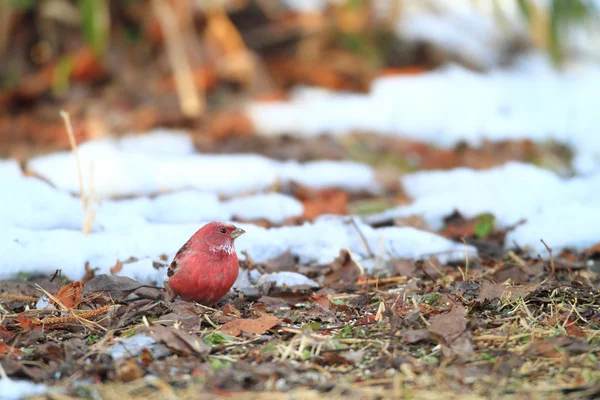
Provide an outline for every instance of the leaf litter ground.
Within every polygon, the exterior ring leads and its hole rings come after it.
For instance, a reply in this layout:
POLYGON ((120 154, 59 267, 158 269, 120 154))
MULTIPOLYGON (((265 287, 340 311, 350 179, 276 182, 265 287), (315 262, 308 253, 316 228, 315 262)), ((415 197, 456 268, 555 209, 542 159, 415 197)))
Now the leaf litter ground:
POLYGON ((545 261, 524 255, 517 250, 501 251, 504 232, 482 232, 482 218, 470 222, 456 214, 447 219, 446 234, 467 236, 466 241, 479 247, 481 257, 460 265, 443 265, 434 258, 419 261, 395 260, 370 277, 345 251, 332 264, 315 268, 299 266, 289 254, 259 265, 247 260, 242 267, 268 271, 295 270, 323 283, 321 289, 304 286, 278 288, 270 284, 237 290, 213 308, 182 301, 167 304, 160 299, 160 290, 123 277, 102 274, 83 282, 64 282, 58 277, 1 282, 2 322, 0 329, 0 355, 3 372, 11 378, 45 383, 53 388, 47 398, 208 398, 219 396, 251 398, 289 396, 307 398, 329 397, 372 398, 404 397, 435 398, 442 395, 452 398, 594 398, 600 394, 599 350, 600 304, 596 258, 600 255, 596 247, 580 254, 565 251, 545 261))

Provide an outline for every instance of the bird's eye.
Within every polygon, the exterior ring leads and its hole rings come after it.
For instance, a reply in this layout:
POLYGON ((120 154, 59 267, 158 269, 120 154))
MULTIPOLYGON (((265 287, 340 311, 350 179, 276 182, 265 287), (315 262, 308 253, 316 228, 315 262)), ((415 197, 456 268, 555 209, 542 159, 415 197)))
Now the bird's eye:
POLYGON ((223 234, 225 234, 227 232, 226 228, 222 228, 221 230, 220 228, 220 232, 223 234))

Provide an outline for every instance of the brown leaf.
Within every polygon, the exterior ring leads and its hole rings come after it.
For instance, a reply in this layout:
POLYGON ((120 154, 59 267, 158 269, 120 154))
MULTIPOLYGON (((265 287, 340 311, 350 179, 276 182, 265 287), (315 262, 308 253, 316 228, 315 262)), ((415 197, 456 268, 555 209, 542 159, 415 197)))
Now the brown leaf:
POLYGON ((477 221, 476 219, 471 219, 469 220, 465 218, 459 213, 456 211, 444 219, 445 225, 444 229, 440 233, 442 236, 453 239, 457 238, 468 237, 474 236, 474 232, 477 221))
POLYGON ((297 186, 295 196, 303 203, 304 209, 304 218, 307 220, 312 220, 321 215, 326 214, 345 215, 348 211, 348 206, 349 196, 347 192, 337 189, 330 188, 318 190, 300 186, 297 186))
POLYGON ((525 361, 523 357, 519 355, 509 353, 499 357, 498 357, 493 367, 493 372, 505 377, 510 376, 513 372, 518 370, 524 363, 525 361))
POLYGON ((600 243, 598 243, 586 249, 583 253, 584 255, 590 257, 600 253, 600 243))
POLYGON ((280 255, 274 258, 265 261, 263 266, 264 272, 269 273, 285 271, 290 271, 294 272, 297 271, 297 257, 293 255, 289 249, 280 255))
POLYGON ((96 292, 105 292, 111 295, 115 299, 122 299, 139 289, 145 288, 149 289, 153 289, 157 297, 160 292, 160 289, 152 286, 144 285, 130 278, 122 276, 102 274, 90 279, 84 287, 86 294, 96 292))
POLYGON ((394 272, 398 275, 408 277, 406 278, 415 277, 417 268, 414 261, 410 259, 398 259, 391 261, 394 272))
POLYGON ((550 338, 536 338, 530 345, 526 351, 525 354, 529 356, 534 356, 552 358, 562 358, 565 354, 574 355, 582 354, 590 351, 591 347, 584 340, 563 335, 550 338))
POLYGON ((330 306, 330 302, 329 297, 323 294, 315 294, 311 296, 310 295, 310 300, 317 304, 318 304, 323 307, 328 309, 330 306))
POLYGON ((429 331, 424 329, 418 329, 416 330, 406 330, 402 332, 401 338, 404 343, 411 344, 428 340, 432 337, 429 331))
POLYGON ((221 312, 225 315, 231 315, 237 318, 238 318, 241 316, 240 312, 236 307, 231 304, 228 304, 221 308, 221 312))
POLYGON ((85 273, 82 279, 82 282, 85 284, 89 283, 87 282, 89 281, 95 277, 95 270, 97 269, 92 269, 90 266, 89 262, 86 262, 85 265, 85 273))
POLYGON ((353 261, 347 250, 341 249, 338 257, 330 264, 331 272, 327 273, 324 278, 323 283, 324 286, 344 287, 354 284, 361 274, 361 271, 357 264, 353 261))
POLYGON ((14 335, 10 332, 8 331, 4 325, 0 325, 0 341, 7 342, 13 339, 14 337, 14 335))
MULTIPOLYGON (((83 290, 83 283, 78 281, 76 282, 72 282, 62 287, 59 292, 55 295, 56 299, 61 303, 67 308, 74 308, 79 302, 81 298, 83 290)), ((59 306, 53 302, 52 302, 55 306, 59 306)))
POLYGON ((244 114, 240 112, 222 111, 214 114, 209 122, 208 132, 212 138, 220 140, 235 137, 251 135, 255 130, 251 120, 244 114))
POLYGON ((517 299, 521 298, 525 298, 531 293, 536 291, 540 285, 538 284, 533 284, 529 285, 513 286, 506 288, 506 291, 510 293, 510 297, 511 301, 519 300, 517 299))
POLYGON ((130 382, 137 379, 141 378, 144 374, 144 372, 138 364, 137 360, 133 359, 129 359, 124 364, 117 368, 117 379, 124 382, 130 382))
POLYGON ((172 312, 164 315, 159 318, 160 325, 172 327, 176 322, 180 329, 186 331, 191 331, 200 330, 203 319, 202 317, 206 311, 206 310, 192 303, 184 301, 180 301, 174 303, 171 307, 172 312))
POLYGON ((231 336, 237 336, 244 332, 256 334, 262 334, 269 330, 283 321, 272 315, 266 314, 256 319, 238 319, 230 321, 223 325, 219 330, 231 336))
POLYGON ((429 319, 431 324, 428 328, 429 333, 431 333, 432 337, 437 338, 445 344, 442 348, 442 353, 445 358, 450 358, 454 356, 465 357, 474 353, 473 347, 471 341, 471 332, 467 330, 467 325, 465 320, 466 310, 462 305, 455 305, 451 311, 445 314, 435 316, 429 319))
POLYGON ((21 350, 17 348, 10 346, 3 342, 0 342, 0 356, 2 356, 8 354, 12 354, 18 356, 22 355, 21 354, 21 350))
POLYGON ((110 273, 113 275, 115 275, 122 271, 123 265, 123 263, 119 260, 118 259, 114 266, 110 268, 110 273))
POLYGON ((62 361, 65 357, 65 353, 63 345, 51 342, 41 344, 37 344, 34 351, 33 356, 42 360, 47 363, 51 361, 62 361))
POLYGON ((348 365, 355 364, 344 357, 337 351, 328 350, 326 351, 322 351, 319 355, 321 359, 321 364, 328 365, 348 365))
POLYGON ((266 309, 271 312, 280 311, 283 309, 289 309, 290 306, 288 302, 283 299, 279 297, 261 296, 257 301, 257 305, 264 305, 266 309))
POLYGON ((453 309, 450 312, 432 317, 429 321, 431 325, 427 328, 431 334, 441 338, 444 342, 448 343, 459 337, 462 333, 466 331, 466 321, 465 323, 466 309, 460 305, 455 305, 453 309))
POLYGON ((491 301, 497 299, 501 299, 505 291, 503 286, 499 284, 491 283, 481 283, 480 291, 476 301, 483 303, 491 301))
POLYGON ((23 330, 28 330, 33 328, 34 326, 33 322, 22 314, 18 314, 17 319, 17 321, 21 326, 23 330))
POLYGON ((149 331, 157 341, 166 345, 170 349, 183 356, 188 356, 194 354, 204 356, 210 354, 211 347, 203 342, 200 337, 185 332, 179 329, 170 328, 160 325, 152 325, 149 329, 149 331))

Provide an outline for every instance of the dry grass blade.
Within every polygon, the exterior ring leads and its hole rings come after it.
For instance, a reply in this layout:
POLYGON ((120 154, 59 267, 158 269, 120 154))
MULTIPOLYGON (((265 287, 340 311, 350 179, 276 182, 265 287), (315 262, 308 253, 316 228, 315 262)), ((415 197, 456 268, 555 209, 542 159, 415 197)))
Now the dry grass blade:
MULTIPOLYGON (((70 145, 76 161, 79 189, 83 212, 83 219, 82 230, 85 235, 91 232, 91 228, 94 216, 92 208, 92 202, 91 195, 92 191, 90 186, 90 196, 87 200, 84 192, 83 177, 78 149, 69 115, 66 111, 62 110, 60 114, 63 119, 69 140, 70 145)), ((90 185, 92 181, 90 175, 90 185)))

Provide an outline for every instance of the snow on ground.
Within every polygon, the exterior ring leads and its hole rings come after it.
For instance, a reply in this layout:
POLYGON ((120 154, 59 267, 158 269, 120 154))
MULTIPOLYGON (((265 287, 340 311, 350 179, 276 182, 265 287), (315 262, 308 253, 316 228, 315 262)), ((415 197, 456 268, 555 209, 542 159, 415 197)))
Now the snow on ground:
POLYGON ((7 400, 16 400, 42 395, 48 391, 48 387, 43 384, 38 384, 23 380, 0 379, 0 399, 7 400))
POLYGON ((274 282, 276 286, 290 286, 288 287, 299 285, 309 285, 313 287, 318 287, 319 285, 314 281, 310 279, 303 275, 292 272, 285 271, 281 272, 268 274, 263 275, 258 278, 258 283, 261 284, 269 282, 274 282))
POLYGON ((551 172, 531 165, 519 163, 509 163, 503 166, 483 171, 475 171, 464 168, 447 171, 419 172, 403 177, 402 182, 408 195, 414 199, 413 204, 396 208, 368 218, 371 223, 391 218, 422 215, 431 227, 438 229, 443 226, 443 218, 456 210, 469 219, 487 211, 496 216, 497 225, 507 227, 526 219, 526 223, 519 226, 507 236, 506 244, 510 247, 516 243, 546 257, 546 251, 540 239, 544 240, 550 247, 559 250, 566 247, 582 250, 600 241, 600 198, 594 193, 600 184, 600 173, 592 176, 563 179, 551 172))
POLYGON ((289 102, 257 102, 250 105, 248 111, 258 131, 266 135, 274 135, 293 132, 300 135, 343 134, 356 130, 396 135, 445 146, 453 146, 462 141, 475 145, 487 140, 531 139, 537 141, 553 139, 571 145, 582 154, 600 156, 600 136, 595 134, 600 121, 595 102, 596 88, 600 86, 600 66, 558 72, 541 56, 531 56, 510 69, 497 69, 485 74, 473 72, 456 65, 450 65, 434 71, 415 76, 391 76, 375 79, 369 94, 334 93, 319 89, 298 89, 289 102))
POLYGON ((170 352, 166 346, 162 344, 158 344, 154 338, 141 334, 137 334, 126 338, 117 338, 114 345, 105 349, 104 353, 110 355, 114 361, 118 361, 123 358, 128 358, 135 357, 142 353, 145 349, 149 350, 155 359, 168 356, 170 352))
MULTIPOLYGON (((181 223, 198 223, 209 220, 227 220, 237 217, 247 219, 264 219, 281 224, 285 219, 301 216, 303 212, 303 206, 298 200, 281 194, 273 193, 250 195, 222 202, 216 194, 189 190, 157 196, 153 198, 144 197, 120 200, 105 200, 95 206, 94 232, 106 232, 130 229, 150 223, 176 224, 181 223)), ((34 230, 63 229, 77 230, 82 227, 83 211, 79 198, 58 190, 36 178, 16 175, 10 168, 7 174, 0 173, 0 178, 3 186, 10 189, 10 195, 3 197, 3 205, 0 209, 0 227, 6 225, 34 230)))
MULTIPOLYGON (((105 139, 83 143, 79 148, 85 191, 89 190, 91 173, 93 184, 93 191, 96 198, 103 199, 114 197, 148 195, 189 189, 229 196, 266 191, 278 184, 284 184, 293 181, 312 187, 335 187, 351 191, 376 191, 381 189, 376 182, 373 170, 368 166, 351 162, 332 162, 318 161, 301 164, 293 161, 280 162, 256 155, 206 155, 194 153, 188 145, 189 137, 182 135, 175 135, 171 143, 163 130, 145 135, 128 136, 122 139, 105 139), (157 151, 162 147, 164 152, 157 151)), ((73 193, 79 193, 79 184, 75 159, 71 152, 62 152, 34 158, 27 163, 27 169, 50 182, 58 188, 73 193)))
MULTIPOLYGON (((118 260, 125 261, 120 275, 125 275, 143 282, 161 282, 166 272, 166 262, 159 259, 164 253, 169 261, 179 248, 203 224, 153 224, 147 223, 109 232, 101 232, 84 235, 80 231, 63 229, 39 230, 6 227, 0 231, 0 253, 4 255, 0 262, 0 279, 12 279, 20 272, 28 274, 51 274, 59 267, 63 274, 71 279, 81 279, 84 274, 84 264, 89 261, 91 268, 97 268, 99 273, 108 273, 118 260), (138 258, 133 262, 127 262, 132 257, 138 258)), ((248 224, 237 224, 248 232, 236 241, 236 248, 241 259, 244 251, 258 263, 279 256, 288 249, 304 263, 329 263, 338 255, 340 250, 349 248, 362 259, 369 255, 353 225, 339 218, 330 217, 300 226, 267 229, 248 224)), ((362 224, 360 230, 375 253, 383 242, 383 252, 377 255, 383 260, 393 257, 408 258, 435 255, 442 261, 463 259, 465 247, 436 235, 407 228, 374 229, 362 224)), ((477 252, 470 247, 466 250, 473 256, 477 252)))
MULTIPOLYGON (((123 262, 122 274, 144 282, 162 282, 167 262, 160 257, 165 255, 169 261, 184 242, 207 221, 214 220, 228 220, 235 216, 244 219, 267 219, 277 223, 302 214, 304 208, 296 199, 277 193, 255 193, 221 201, 216 193, 186 190, 156 196, 106 200, 94 206, 95 216, 92 233, 85 236, 81 231, 83 213, 80 199, 37 178, 24 176, 14 161, 1 161, 0 166, 0 181, 9 194, 4 197, 0 217, 0 279, 14 278, 19 272, 30 274, 52 274, 58 267, 66 277, 76 280, 83 276, 86 262, 99 273, 108 273, 118 260, 123 262)), ((392 257, 410 258, 436 254, 441 260, 460 259, 464 257, 465 247, 433 234, 408 228, 374 229, 361 223, 358 229, 347 218, 323 217, 312 223, 268 229, 248 224, 239 224, 248 232, 235 242, 239 255, 245 252, 259 263, 280 255, 289 249, 304 263, 326 264, 337 257, 341 249, 350 249, 360 258, 367 258, 371 252, 383 261, 392 257)), ((304 167, 289 163, 280 163, 282 180, 299 179, 302 183, 322 187, 345 181, 353 191, 370 184, 371 170, 364 166, 346 163, 323 162, 304 167), (352 182, 350 173, 358 179, 352 182)), ((73 183, 59 174, 75 170, 66 168, 67 162, 74 163, 70 155, 49 155, 42 162, 56 182, 62 182, 68 188, 73 183)), ((150 153, 146 153, 153 139, 141 136, 144 153, 131 144, 132 138, 128 138, 128 154, 144 155, 151 164, 150 153)), ((97 146, 118 153, 122 150, 119 141, 105 142, 88 145, 86 152, 97 146)), ((143 170, 149 165, 130 163, 123 175, 135 176, 139 167, 143 170)), ((181 155, 170 160, 172 170, 182 169, 177 159, 185 166, 187 161, 181 155)), ((244 176, 246 188, 255 185, 254 175, 244 176)), ((365 263, 366 268, 374 267, 377 263, 372 260, 365 263)), ((125 181, 116 180, 117 187, 125 188, 125 181)), ((168 141, 162 136, 159 141, 166 147, 168 141)), ((110 191, 110 181, 101 184, 110 191)), ((282 283, 285 277, 270 277, 282 283)), ((469 254, 476 254, 474 248, 467 248, 469 254)), ((290 284, 299 280, 288 276, 290 284)), ((183 138, 176 136, 176 144, 183 138)))

